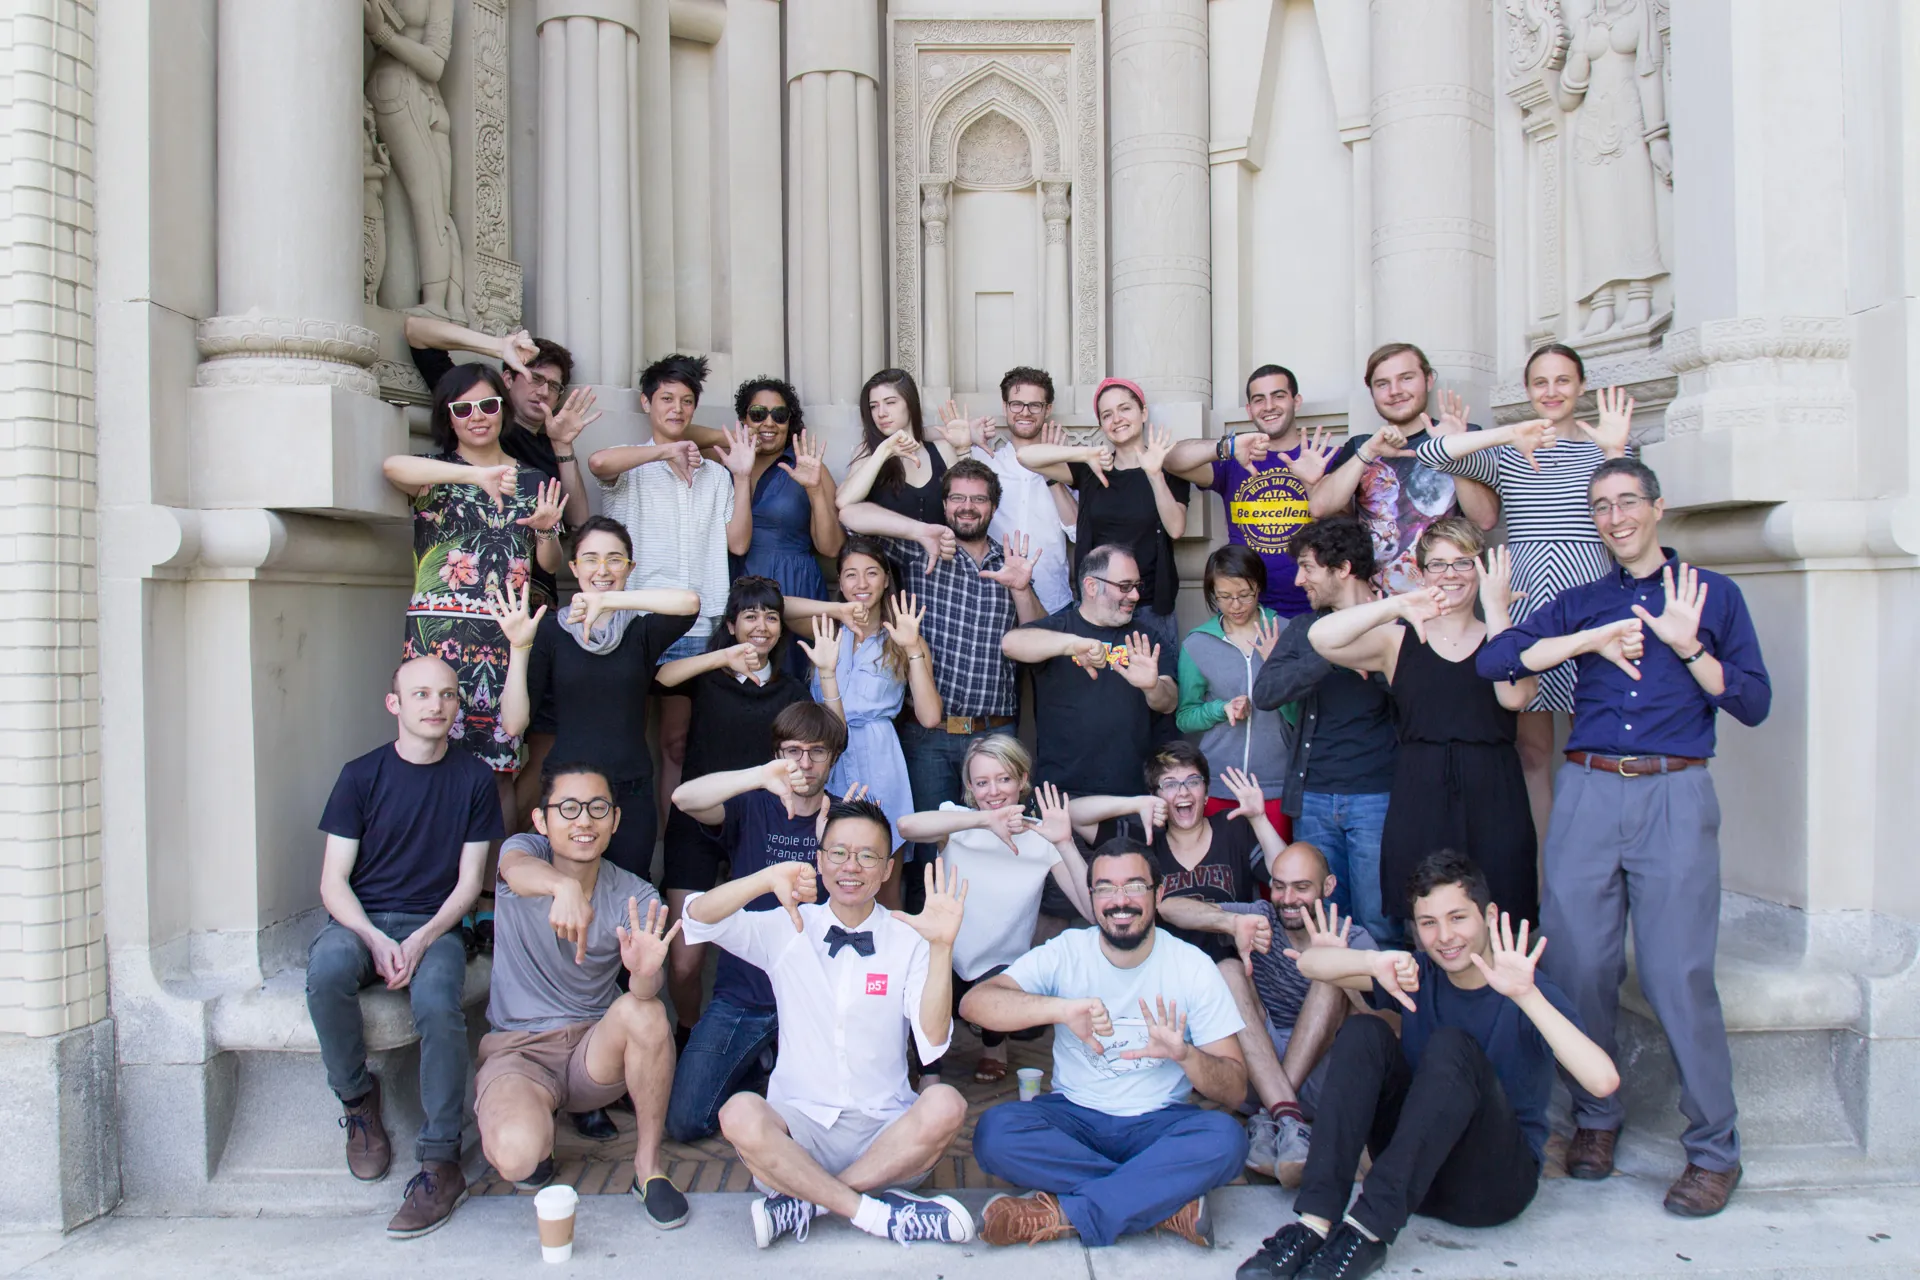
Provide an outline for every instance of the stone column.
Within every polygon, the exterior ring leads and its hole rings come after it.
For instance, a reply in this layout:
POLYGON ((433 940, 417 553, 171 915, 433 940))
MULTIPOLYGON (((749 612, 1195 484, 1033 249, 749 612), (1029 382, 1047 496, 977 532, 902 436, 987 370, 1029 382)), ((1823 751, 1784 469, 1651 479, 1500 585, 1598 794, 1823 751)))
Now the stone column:
POLYGON ((922 366, 922 382, 928 389, 951 387, 950 289, 947 232, 949 184, 942 182, 922 183, 923 198, 920 210, 924 240, 924 329, 925 339, 922 366))
POLYGON ((1442 381, 1462 391, 1473 405, 1485 407, 1494 375, 1493 236, 1492 36, 1486 4, 1478 0, 1376 0, 1371 9, 1372 118, 1370 140, 1374 341, 1411 341, 1425 349, 1442 381))
POLYGON ((199 387, 328 385, 372 397, 378 384, 368 367, 375 357, 376 334, 359 322, 363 309, 360 75, 363 37, 360 11, 349 6, 307 4, 300 0, 221 0, 218 11, 218 313, 200 326, 199 345, 207 359, 196 376, 199 387))
POLYGON ((880 49, 877 11, 871 6, 838 4, 831 0, 789 0, 786 24, 786 70, 789 87, 790 152, 789 291, 796 327, 789 331, 790 366, 805 403, 852 403, 864 378, 876 369, 880 357, 882 266, 877 166, 879 146, 877 87, 880 49))
POLYGON ((20 3, 0 31, 0 76, 10 88, 0 104, 0 199, 10 211, 8 264, 0 272, 0 411, 10 424, 0 452, 0 531, 9 552, 0 576, 9 604, 4 653, 5 784, 0 787, 0 963, 0 1077, 7 1081, 12 1153, 0 1175, 0 1222, 67 1229, 109 1209, 119 1196, 113 1057, 101 899, 100 710, 96 577, 98 568, 94 357, 94 15, 91 5, 20 3))
POLYGON ((1044 322, 1043 357, 1046 367, 1059 387, 1072 384, 1069 255, 1069 225, 1071 213, 1071 183, 1064 181, 1040 182, 1045 237, 1043 294, 1044 322))
POLYGON ((1207 400, 1211 388, 1208 44, 1206 0, 1113 0, 1108 7, 1111 210, 1111 307, 1113 372, 1134 379, 1161 400, 1207 400))

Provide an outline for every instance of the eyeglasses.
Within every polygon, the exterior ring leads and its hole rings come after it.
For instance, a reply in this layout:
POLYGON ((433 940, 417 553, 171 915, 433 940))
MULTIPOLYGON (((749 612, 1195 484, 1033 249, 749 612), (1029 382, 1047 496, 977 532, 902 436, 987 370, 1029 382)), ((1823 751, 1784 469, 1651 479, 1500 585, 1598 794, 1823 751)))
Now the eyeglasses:
POLYGON ((590 571, 596 569, 605 568, 617 571, 632 566, 632 560, 624 554, 615 553, 605 555, 589 554, 577 556, 576 563, 582 568, 590 571))
POLYGON ((477 409, 483 415, 491 416, 499 413, 502 406, 502 399, 497 396, 491 396, 475 401, 452 401, 447 406, 453 418, 465 420, 477 409))
MULTIPOLYGON (((562 381, 533 372, 525 375, 528 381, 538 388, 544 389, 557 396, 564 389, 565 385, 562 381)), ((510 370, 508 376, 513 376, 510 370)))
POLYGON ((1475 559, 1467 558, 1449 561, 1429 561, 1423 566, 1424 571, 1438 575, 1452 574, 1462 576, 1466 575, 1477 567, 1475 559))
POLYGON ((985 494, 976 495, 954 494, 948 494, 943 501, 948 503, 963 506, 973 506, 988 507, 992 505, 992 498, 985 494))
POLYGON ((1169 794, 1184 790, 1197 791, 1204 790, 1207 785, 1206 780, 1196 774, 1180 778, 1161 778, 1155 786, 1158 792, 1169 794))
POLYGON ((1143 897, 1150 893, 1153 887, 1150 882, 1142 880, 1132 880, 1120 885, 1102 882, 1091 887, 1090 896, 1093 901, 1105 901, 1124 896, 1130 898, 1143 897))
POLYGON ((1251 603, 1258 599, 1258 594, 1249 592, 1230 593, 1216 593, 1215 597, 1216 603, 1223 605, 1243 605, 1251 603))
POLYGON ((1590 512, 1594 520, 1601 520, 1616 512, 1624 516, 1630 516, 1648 504, 1647 500, 1637 495, 1626 495, 1614 501, 1600 500, 1590 505, 1590 512))
POLYGON ((806 761, 817 764, 827 762, 832 756, 832 751, 824 746, 801 747, 797 746, 782 746, 777 753, 783 759, 796 762, 806 761))
POLYGON ((851 857, 862 870, 872 870, 884 864, 888 859, 888 855, 865 849, 853 851, 841 846, 835 846, 821 851, 824 858, 832 866, 843 866, 851 857))
POLYGON ((1098 575, 1089 574, 1087 576, 1110 587, 1118 594, 1122 596, 1139 593, 1142 587, 1142 580, 1138 579, 1119 581, 1110 580, 1098 575))
POLYGON ((1009 415, 1018 414, 1025 416, 1043 414, 1049 407, 1048 402, 1040 402, 1009 400, 1004 402, 1004 407, 1009 415))
POLYGON ((595 798, 586 802, 570 798, 544 806, 549 810, 557 811, 563 819, 570 821, 577 820, 584 813, 593 820, 604 820, 613 812, 614 806, 610 800, 603 798, 595 798))
POLYGON ((772 407, 761 405, 749 407, 746 415, 749 421, 756 424, 763 423, 770 418, 777 425, 786 425, 792 416, 789 407, 772 407))

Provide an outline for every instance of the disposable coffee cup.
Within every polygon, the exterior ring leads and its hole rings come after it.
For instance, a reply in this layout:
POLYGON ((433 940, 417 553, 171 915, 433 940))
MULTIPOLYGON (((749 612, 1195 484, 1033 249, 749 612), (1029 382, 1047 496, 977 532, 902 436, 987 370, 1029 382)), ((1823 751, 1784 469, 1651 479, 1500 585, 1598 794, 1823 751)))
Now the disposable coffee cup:
POLYGON ((537 1193, 534 1199, 543 1259, 551 1264, 568 1261, 572 1253, 578 1197, 576 1190, 570 1186, 557 1184, 548 1186, 537 1193))
POLYGON ((1023 1101, 1033 1101, 1042 1090, 1043 1069, 1035 1067, 1025 1067, 1017 1070, 1019 1098, 1023 1101))

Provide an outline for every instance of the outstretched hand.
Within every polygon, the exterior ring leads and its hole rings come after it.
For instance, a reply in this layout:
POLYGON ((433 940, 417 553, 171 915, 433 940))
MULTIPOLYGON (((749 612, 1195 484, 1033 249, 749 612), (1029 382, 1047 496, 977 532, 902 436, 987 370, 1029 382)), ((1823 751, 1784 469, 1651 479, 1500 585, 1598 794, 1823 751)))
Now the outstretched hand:
POLYGON ((1245 818, 1251 821, 1265 814, 1265 799, 1262 786, 1258 778, 1246 770, 1229 767, 1222 772, 1221 780, 1239 804, 1230 814, 1229 818, 1245 818))
POLYGON ((1154 1006, 1150 1008, 1143 998, 1138 1003, 1148 1027, 1148 1041, 1143 1047, 1124 1051, 1119 1055, 1123 1060, 1162 1059, 1182 1064, 1194 1050, 1186 1035, 1188 1017, 1180 1009, 1177 1001, 1167 1001, 1164 997, 1156 996, 1154 1006))
POLYGON ((1634 398, 1627 394, 1623 387, 1601 388, 1596 394, 1597 424, 1579 423, 1581 431, 1610 458, 1625 456, 1629 449, 1633 414, 1636 406, 1634 398))
POLYGON ((935 858, 925 868, 925 899, 921 912, 911 915, 897 910, 889 912, 893 918, 910 927, 933 947, 951 947, 961 926, 969 883, 957 875, 949 872, 944 859, 935 858))
POLYGON ((811 621, 813 636, 813 644, 802 640, 797 641, 801 650, 818 671, 837 672, 841 643, 839 626, 830 616, 816 615, 811 621))
POLYGON ((1286 469, 1299 480, 1310 486, 1318 483, 1325 475, 1339 448, 1338 443, 1329 439, 1330 431, 1324 426, 1320 426, 1304 438, 1297 454, 1286 462, 1286 469))
MULTIPOLYGON (((1324 898, 1315 900, 1303 919, 1303 927, 1308 939, 1307 947, 1348 948, 1352 924, 1351 920, 1341 921, 1338 905, 1324 898)), ((1300 949, 1285 948, 1282 953, 1289 959, 1296 961, 1300 958, 1300 949)))
POLYGON ((529 649, 534 642, 538 626, 547 609, 545 603, 529 615, 528 611, 532 586, 530 579, 516 592, 511 581, 505 584, 504 593, 498 589, 494 590, 486 604, 487 610, 494 618, 511 646, 516 649, 529 649))
POLYGON ((1035 793, 1035 799, 1040 817, 1036 827, 1039 835, 1053 845, 1059 845, 1071 839, 1073 834, 1067 795, 1049 782, 1042 784, 1035 793))
POLYGON ((1152 642, 1143 632, 1135 631, 1128 636, 1126 661, 1119 669, 1125 682, 1145 692, 1151 691, 1159 678, 1160 645, 1152 642))
POLYGON ((535 510, 530 515, 516 519, 515 523, 543 533, 554 529, 561 521, 564 511, 565 494, 558 480, 541 483, 537 491, 535 510))
POLYGON ((551 442, 562 447, 570 445, 580 436, 586 427, 599 420, 603 414, 595 409, 596 397, 591 387, 579 387, 570 392, 560 407, 550 413, 547 425, 547 434, 551 442))
POLYGON ((1662 613, 1656 617, 1638 604, 1632 605, 1632 611, 1653 634, 1684 658, 1696 652, 1699 628, 1710 585, 1700 580, 1698 568, 1681 562, 1677 579, 1672 564, 1662 569, 1662 583, 1665 601, 1662 613))
POLYGON ((822 484, 825 473, 824 462, 826 447, 824 439, 812 436, 803 429, 792 439, 795 461, 792 465, 783 461, 776 464, 802 487, 810 491, 816 489, 822 484))
POLYGON ((659 973, 667 958, 671 941, 681 931, 681 922, 676 921, 668 928, 670 909, 667 904, 656 899, 649 902, 644 926, 639 917, 636 898, 630 895, 627 905, 627 922, 615 926, 622 963, 635 982, 652 979, 659 973))
POLYGON ((1466 431, 1468 427, 1467 417, 1468 407, 1464 399, 1456 392, 1449 389, 1443 389, 1437 393, 1437 404, 1440 411, 1439 415, 1440 435, 1466 431))
POLYGON ((983 579, 996 582, 1013 592, 1023 591, 1031 585, 1035 565, 1043 551, 1029 551, 1030 543, 1026 533, 1014 531, 1008 537, 1002 551, 1002 567, 994 570, 981 570, 978 575, 983 579))
POLYGON ((1476 953, 1470 955, 1470 961, 1482 974, 1491 988, 1511 1000, 1519 1001, 1535 989, 1535 968, 1547 942, 1544 936, 1537 937, 1530 952, 1528 948, 1529 921, 1522 919, 1516 940, 1510 916, 1490 903, 1486 911, 1492 962, 1488 962, 1476 953))

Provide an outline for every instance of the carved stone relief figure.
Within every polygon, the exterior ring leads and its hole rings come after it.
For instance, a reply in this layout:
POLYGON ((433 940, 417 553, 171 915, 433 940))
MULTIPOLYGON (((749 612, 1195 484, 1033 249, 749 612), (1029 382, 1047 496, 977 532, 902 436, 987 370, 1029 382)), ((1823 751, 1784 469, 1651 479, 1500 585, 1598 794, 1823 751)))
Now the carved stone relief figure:
POLYGON ((371 104, 363 99, 363 297, 369 305, 377 303, 377 294, 386 266, 386 233, 383 185, 392 166, 386 149, 379 140, 374 112, 371 104))
POLYGON ((1568 41, 1565 63, 1555 83, 1555 95, 1568 116, 1572 188, 1578 224, 1576 294, 1590 309, 1582 337, 1594 337, 1614 329, 1645 325, 1652 317, 1653 281, 1668 272, 1660 250, 1655 197, 1655 182, 1671 182, 1671 154, 1654 9, 1651 0, 1565 0, 1568 41))
POLYGON ((363 0, 365 29, 377 52, 365 86, 373 108, 379 137, 406 192, 421 283, 420 310, 463 322, 466 318, 464 267, 460 243, 451 212, 452 176, 451 119, 437 86, 451 51, 453 0, 363 0))

